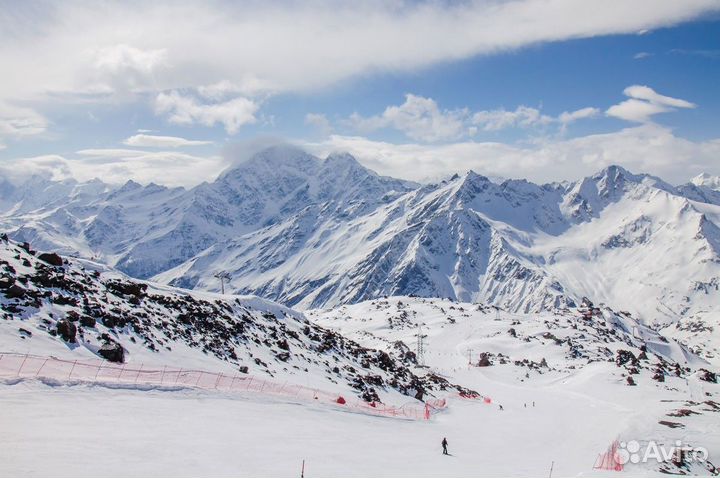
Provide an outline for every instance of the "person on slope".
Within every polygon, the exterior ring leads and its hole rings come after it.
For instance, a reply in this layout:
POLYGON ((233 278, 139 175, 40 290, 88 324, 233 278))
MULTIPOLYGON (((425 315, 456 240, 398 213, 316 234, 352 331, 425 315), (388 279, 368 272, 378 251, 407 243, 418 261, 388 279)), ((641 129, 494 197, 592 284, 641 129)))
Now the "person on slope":
POLYGON ((449 455, 447 448, 448 446, 448 442, 446 438, 443 438, 442 442, 443 454, 444 455, 449 455))

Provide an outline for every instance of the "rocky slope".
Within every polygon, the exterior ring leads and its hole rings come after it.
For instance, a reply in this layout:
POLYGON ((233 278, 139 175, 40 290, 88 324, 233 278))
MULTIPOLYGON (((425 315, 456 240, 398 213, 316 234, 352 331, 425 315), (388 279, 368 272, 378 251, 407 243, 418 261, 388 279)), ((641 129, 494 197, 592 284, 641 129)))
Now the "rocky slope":
POLYGON ((191 367, 247 373, 354 393, 368 401, 380 401, 392 395, 407 395, 418 399, 443 390, 461 390, 440 377, 429 373, 419 376, 412 370, 414 355, 401 347, 390 353, 364 347, 338 333, 311 323, 301 314, 273 303, 256 298, 195 293, 134 280, 96 263, 64 258, 52 253, 36 253, 27 244, 20 245, 0 238, 0 350, 78 358, 101 357, 111 361, 191 367))

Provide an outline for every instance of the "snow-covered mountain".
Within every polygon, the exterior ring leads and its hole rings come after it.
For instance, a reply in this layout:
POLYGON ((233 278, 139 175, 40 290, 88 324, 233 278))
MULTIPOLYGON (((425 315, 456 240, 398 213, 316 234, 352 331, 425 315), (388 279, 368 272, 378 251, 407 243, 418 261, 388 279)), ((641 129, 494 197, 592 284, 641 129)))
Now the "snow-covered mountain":
POLYGON ((349 155, 333 155, 323 160, 288 146, 278 146, 263 151, 226 171, 214 183, 204 183, 190 190, 179 188, 170 189, 154 184, 143 186, 130 180, 118 189, 100 182, 80 183, 71 180, 55 182, 35 176, 16 186, 6 181, 0 187, 1 222, 3 230, 19 241, 28 241, 37 247, 99 260, 135 277, 148 278, 184 262, 212 245, 287 219, 311 205, 331 203, 349 217, 365 213, 380 203, 416 187, 413 183, 380 176, 362 166, 349 155))
POLYGON ((409 192, 365 214, 350 217, 314 204, 286 220, 213 246, 187 262, 156 277, 160 281, 187 287, 214 290, 219 286, 213 274, 223 270, 230 271, 233 291, 258 294, 300 308, 333 306, 382 296, 413 295, 492 303, 513 311, 540 311, 577 304, 584 296, 631 312, 659 327, 672 327, 671 333, 714 359, 720 344, 718 315, 720 264, 720 208, 651 176, 632 174, 620 167, 610 167, 593 176, 568 185, 537 185, 524 181, 506 181, 498 185, 472 172, 443 183, 426 186, 409 192))
POLYGON ((615 165, 573 183, 537 185, 523 180, 507 180, 498 184, 471 171, 439 183, 422 186, 379 176, 358 164, 350 155, 332 155, 324 161, 294 148, 275 146, 224 172, 217 181, 188 190, 129 184, 117 189, 93 183, 101 192, 94 195, 77 192, 90 186, 74 184, 67 198, 54 197, 41 207, 16 201, 21 195, 4 195, 3 227, 14 239, 29 240, 38 247, 96 257, 133 276, 196 290, 219 291, 218 271, 230 273, 229 288, 235 293, 256 295, 299 308, 328 307, 392 295, 412 295, 491 303, 510 311, 533 312, 576 306, 584 297, 627 311, 682 341, 713 361, 720 357, 720 195, 707 175, 677 188, 653 176, 631 173, 615 165))
POLYGON ((303 314, 274 303, 253 296, 235 296, 186 291, 132 279, 108 267, 86 260, 65 258, 53 253, 38 253, 26 245, 18 245, 5 237, 0 239, 0 351, 35 354, 72 359, 102 358, 115 362, 158 367, 169 366, 247 374, 354 394, 369 402, 401 397, 419 400, 440 390, 465 391, 430 373, 414 374, 412 357, 401 348, 390 353, 364 347, 330 330, 309 322, 303 314))

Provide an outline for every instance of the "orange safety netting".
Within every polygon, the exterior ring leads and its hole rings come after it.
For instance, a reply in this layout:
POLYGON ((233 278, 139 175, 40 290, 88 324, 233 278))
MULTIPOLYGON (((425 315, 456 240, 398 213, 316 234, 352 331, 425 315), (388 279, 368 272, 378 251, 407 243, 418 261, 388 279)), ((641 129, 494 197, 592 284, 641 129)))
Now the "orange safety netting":
POLYGON ((219 373, 200 370, 189 370, 164 367, 150 369, 140 365, 135 367, 98 360, 75 361, 27 354, 0 353, 0 377, 11 378, 43 378, 61 381, 78 381, 82 382, 128 384, 142 386, 177 387, 187 387, 234 392, 244 392, 285 397, 310 401, 343 408, 351 411, 376 415, 417 420, 428 420, 435 413, 447 407, 447 401, 443 399, 431 399, 423 403, 410 403, 399 406, 389 405, 377 402, 368 402, 358 399, 351 400, 337 393, 286 382, 283 383, 239 373, 231 374, 219 373))

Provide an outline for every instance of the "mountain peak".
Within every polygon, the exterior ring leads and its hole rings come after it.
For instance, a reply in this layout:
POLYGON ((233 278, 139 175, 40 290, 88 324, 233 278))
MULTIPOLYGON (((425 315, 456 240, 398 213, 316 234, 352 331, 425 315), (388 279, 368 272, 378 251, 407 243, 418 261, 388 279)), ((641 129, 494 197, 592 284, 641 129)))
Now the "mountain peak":
POLYGON ((328 166, 356 167, 361 165, 354 156, 347 152, 332 152, 325 160, 325 165, 328 166))
POLYGON ((714 176, 707 173, 703 172, 691 179, 691 183, 697 186, 709 188, 715 190, 720 191, 720 176, 714 176))

